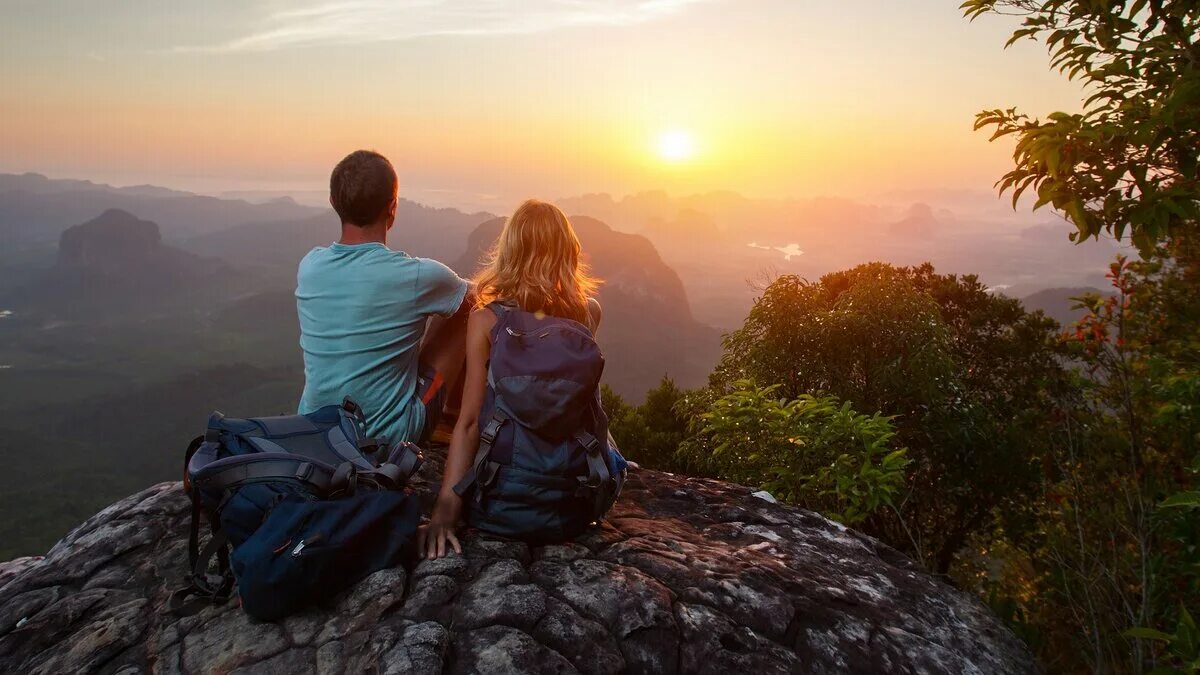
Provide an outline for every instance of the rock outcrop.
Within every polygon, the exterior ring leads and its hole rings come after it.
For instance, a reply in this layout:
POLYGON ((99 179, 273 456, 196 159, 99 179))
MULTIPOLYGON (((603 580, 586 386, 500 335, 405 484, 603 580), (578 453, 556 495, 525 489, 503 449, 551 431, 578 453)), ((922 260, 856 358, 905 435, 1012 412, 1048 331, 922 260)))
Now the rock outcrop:
MULTIPOLYGON (((537 547, 467 535, 464 554, 375 573, 331 603, 275 623, 253 622, 231 602, 181 619, 166 610, 167 595, 184 582, 188 502, 178 483, 161 483, 108 507, 71 532, 42 559, 23 559, 0 565, 0 671, 27 673, 338 673, 342 672, 721 673, 1025 673, 1037 670, 1029 651, 977 600, 925 574, 897 551, 812 513, 758 499, 744 487, 641 470, 631 474, 624 495, 605 523, 573 543, 537 547)), ((416 488, 428 500, 428 481, 416 488)))
POLYGON ((233 270, 224 260, 200 256, 164 243, 159 225, 120 209, 108 209, 95 218, 67 228, 60 234, 56 264, 50 268, 33 271, 19 279, 0 295, 0 306, 17 308, 20 316, 36 317, 40 324, 62 320, 111 321, 115 318, 136 315, 139 320, 166 312, 177 314, 186 309, 206 309, 220 299, 243 293, 253 278, 253 272, 233 270))
POLYGON ((227 271, 228 266, 221 262, 204 258, 163 244, 159 227, 156 223, 138 218, 132 214, 118 209, 109 209, 96 218, 67 229, 60 236, 56 271, 59 277, 74 276, 88 285, 103 281, 124 281, 131 285, 149 283, 157 285, 194 283, 227 271))

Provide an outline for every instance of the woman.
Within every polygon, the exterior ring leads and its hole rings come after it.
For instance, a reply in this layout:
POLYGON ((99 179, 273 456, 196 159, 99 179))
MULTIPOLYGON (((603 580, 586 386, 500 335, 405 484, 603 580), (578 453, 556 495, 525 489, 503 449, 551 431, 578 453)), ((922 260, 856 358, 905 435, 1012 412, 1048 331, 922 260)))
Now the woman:
MULTIPOLYGON (((586 266, 580 262, 580 245, 571 223, 557 206, 531 199, 521 204, 507 221, 483 269, 474 278, 478 302, 468 320, 465 377, 462 406, 448 452, 442 485, 429 523, 418 532, 418 547, 421 557, 435 558, 445 555, 448 547, 461 554, 461 547, 454 530, 463 514, 464 503, 460 481, 474 481, 473 461, 482 466, 477 455, 480 444, 480 414, 486 403, 494 404, 495 391, 489 391, 489 361, 493 356, 496 327, 510 309, 527 316, 565 318, 585 326, 594 335, 601 318, 600 305, 592 296, 599 282, 588 274, 586 266)), ((521 334, 509 328, 500 338, 521 334)), ((582 394, 594 398, 597 373, 592 392, 582 394)), ((597 434, 607 435, 605 422, 597 434)), ((625 462, 621 460, 614 472, 621 471, 625 462)), ((591 400, 584 403, 573 407, 590 407, 591 400)), ((580 338, 590 343, 591 335, 580 338)))

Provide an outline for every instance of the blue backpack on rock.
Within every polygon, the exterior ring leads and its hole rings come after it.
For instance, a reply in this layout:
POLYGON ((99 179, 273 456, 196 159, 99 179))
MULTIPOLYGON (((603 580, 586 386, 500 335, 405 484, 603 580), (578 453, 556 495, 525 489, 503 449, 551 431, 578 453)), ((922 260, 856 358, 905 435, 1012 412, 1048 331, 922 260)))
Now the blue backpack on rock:
POLYGON ((528 312, 509 304, 494 302, 487 306, 498 316, 493 330, 486 397, 481 410, 480 444, 472 469, 453 489, 469 499, 468 524, 490 534, 536 542, 560 541, 577 536, 606 513, 618 497, 625 479, 627 463, 610 441, 608 421, 600 402, 600 380, 604 365, 604 356, 587 326, 573 320, 528 312))
POLYGON ((330 405, 305 415, 236 419, 213 412, 206 433, 192 441, 186 456, 185 486, 193 502, 189 543, 190 585, 171 596, 171 607, 182 615, 199 610, 198 599, 221 603, 231 595, 235 583, 244 609, 253 617, 271 621, 328 598, 375 571, 399 564, 413 539, 420 517, 420 503, 402 489, 424 460, 417 447, 409 442, 389 447, 385 440, 364 435, 364 413, 349 397, 340 405, 330 405), (213 533, 203 550, 198 546, 201 517, 209 521, 213 533), (211 575, 209 568, 214 555, 218 560, 218 572, 211 575))

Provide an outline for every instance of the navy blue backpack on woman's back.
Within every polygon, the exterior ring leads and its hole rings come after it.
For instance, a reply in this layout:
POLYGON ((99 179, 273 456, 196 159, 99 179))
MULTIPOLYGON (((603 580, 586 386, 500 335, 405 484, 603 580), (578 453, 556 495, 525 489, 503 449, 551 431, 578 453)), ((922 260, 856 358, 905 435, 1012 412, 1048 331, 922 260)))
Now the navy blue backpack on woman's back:
POLYGON ((498 317, 492 333, 487 392, 480 416, 481 439, 472 470, 454 488, 459 495, 470 496, 468 522, 477 529, 497 535, 533 541, 557 541, 577 536, 608 511, 620 493, 628 465, 609 441, 608 421, 600 403, 600 380, 604 365, 604 356, 587 326, 573 320, 528 312, 496 301, 488 306, 498 317))
POLYGON ((173 594, 171 606, 182 615, 202 608, 195 600, 222 602, 230 596, 235 582, 245 612, 264 621, 281 618, 307 605, 327 599, 372 572, 399 564, 412 541, 421 515, 419 501, 402 490, 423 459, 412 443, 399 443, 389 448, 384 439, 366 437, 363 429, 364 413, 349 397, 340 405, 330 405, 304 415, 235 419, 216 412, 209 418, 207 433, 191 442, 186 457, 185 483, 193 503, 189 543, 190 585, 173 594), (202 516, 211 524, 212 535, 203 550, 199 548, 199 527, 202 516), (214 555, 218 561, 218 573, 210 574, 209 565, 214 555))

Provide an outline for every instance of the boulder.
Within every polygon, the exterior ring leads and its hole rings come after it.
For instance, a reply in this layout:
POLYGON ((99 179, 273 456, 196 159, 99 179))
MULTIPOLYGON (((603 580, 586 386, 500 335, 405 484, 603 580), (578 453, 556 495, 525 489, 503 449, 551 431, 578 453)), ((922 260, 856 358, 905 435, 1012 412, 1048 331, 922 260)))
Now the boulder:
MULTIPOLYGON (((41 673, 426 673, 673 673, 1029 673, 1038 669, 1029 651, 979 600, 928 575, 896 550, 816 514, 753 496, 749 488, 640 469, 631 474, 621 498, 607 520, 574 542, 538 547, 466 534, 464 554, 377 572, 329 603, 273 623, 252 621, 232 601, 181 619, 167 609, 168 594, 184 584, 189 503, 178 482, 158 484, 106 508, 72 531, 43 558, 26 558, 0 565, 0 672, 41 673)), ((427 504, 438 465, 435 457, 415 491, 427 504)))

